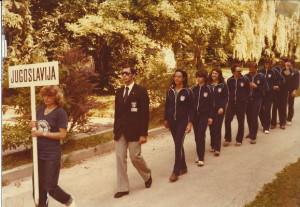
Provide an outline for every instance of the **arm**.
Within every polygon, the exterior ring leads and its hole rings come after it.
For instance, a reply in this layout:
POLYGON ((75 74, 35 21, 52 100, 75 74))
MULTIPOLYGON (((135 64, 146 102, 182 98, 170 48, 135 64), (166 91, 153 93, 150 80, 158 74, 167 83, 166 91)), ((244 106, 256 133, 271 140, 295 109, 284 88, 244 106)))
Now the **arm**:
POLYGON ((229 91, 228 93, 228 88, 226 84, 224 82, 224 87, 222 91, 222 98, 220 104, 220 108, 221 108, 225 111, 226 106, 228 102, 228 95, 229 91))
POLYGON ((295 97, 297 93, 297 91, 299 88, 299 80, 300 82, 299 77, 299 71, 297 70, 295 70, 295 73, 292 80, 293 81, 291 95, 293 97, 295 97))
POLYGON ((114 123, 113 132, 115 135, 116 131, 116 123, 119 115, 119 111, 118 108, 119 108, 117 104, 117 98, 118 90, 115 95, 115 107, 114 105, 115 109, 114 118, 114 123))
POLYGON ((294 84, 292 85, 294 85, 294 89, 296 90, 299 89, 299 80, 300 82, 299 75, 299 71, 295 69, 295 74, 293 80, 294 84))
POLYGON ((188 106, 189 104, 188 119, 189 117, 188 123, 186 129, 186 133, 189 133, 191 131, 192 127, 192 123, 194 119, 194 114, 193 99, 193 93, 191 89, 188 89, 188 106))
POLYGON ((149 97, 146 89, 142 88, 140 99, 140 103, 141 125, 141 136, 146 137, 148 136, 148 132, 149 118, 149 97))
POLYGON ((165 109, 164 112, 164 120, 167 120, 168 116, 167 118, 167 110, 169 106, 168 94, 168 90, 166 93, 165 107, 163 108, 165 109))
POLYGON ((37 137, 45 137, 50 139, 59 140, 64 139, 66 137, 67 133, 67 132, 66 128, 59 128, 59 132, 50 132, 36 131, 32 131, 32 136, 37 137))
POLYGON ((209 113, 208 111, 209 115, 209 118, 212 119, 213 115, 213 109, 214 111, 213 106, 213 97, 214 93, 213 95, 212 90, 211 91, 209 87, 209 97, 208 95, 209 101, 208 99, 209 103, 209 113))

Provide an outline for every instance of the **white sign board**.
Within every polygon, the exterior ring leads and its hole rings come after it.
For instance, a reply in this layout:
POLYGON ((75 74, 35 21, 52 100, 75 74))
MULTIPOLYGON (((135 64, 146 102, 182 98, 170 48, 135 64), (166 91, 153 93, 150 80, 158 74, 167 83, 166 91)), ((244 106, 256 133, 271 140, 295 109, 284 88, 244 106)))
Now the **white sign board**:
POLYGON ((26 87, 37 86, 54 85, 58 85, 59 83, 58 61, 53 61, 53 62, 49 62, 33 64, 10 66, 8 72, 9 70, 9 88, 26 87))

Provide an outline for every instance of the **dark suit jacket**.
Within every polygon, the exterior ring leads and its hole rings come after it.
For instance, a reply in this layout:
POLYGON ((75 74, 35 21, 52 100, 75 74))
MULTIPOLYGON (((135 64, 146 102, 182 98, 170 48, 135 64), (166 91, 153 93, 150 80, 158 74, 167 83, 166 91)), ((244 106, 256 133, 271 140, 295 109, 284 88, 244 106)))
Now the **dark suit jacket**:
POLYGON ((149 99, 148 94, 146 89, 136 84, 135 83, 125 103, 123 96, 124 90, 124 86, 118 89, 117 89, 115 97, 115 108, 114 131, 114 139, 117 140, 123 135, 127 141, 138 141, 140 136, 148 136, 149 112, 149 99))

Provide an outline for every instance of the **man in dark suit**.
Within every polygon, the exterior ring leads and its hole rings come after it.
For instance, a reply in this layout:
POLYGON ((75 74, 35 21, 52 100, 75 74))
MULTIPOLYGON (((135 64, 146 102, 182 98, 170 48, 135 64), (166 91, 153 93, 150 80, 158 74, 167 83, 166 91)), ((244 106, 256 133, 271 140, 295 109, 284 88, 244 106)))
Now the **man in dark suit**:
POLYGON ((116 91, 115 100, 114 134, 117 163, 117 192, 114 196, 115 198, 119 198, 125 195, 129 194, 129 182, 127 172, 127 148, 133 165, 137 170, 145 182, 145 187, 150 189, 152 182, 151 172, 146 163, 141 155, 141 144, 146 143, 148 134, 149 112, 149 98, 146 89, 134 83, 136 72, 134 68, 130 67, 126 67, 121 71, 122 79, 125 85, 116 91))

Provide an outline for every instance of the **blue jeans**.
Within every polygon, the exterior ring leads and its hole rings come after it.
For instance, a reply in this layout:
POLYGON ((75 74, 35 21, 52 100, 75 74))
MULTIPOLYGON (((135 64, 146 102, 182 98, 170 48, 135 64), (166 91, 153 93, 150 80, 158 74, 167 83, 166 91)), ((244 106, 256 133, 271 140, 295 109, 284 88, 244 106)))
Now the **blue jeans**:
POLYGON ((47 194, 51 195, 53 198, 61 203, 66 204, 70 201, 71 197, 71 196, 62 190, 58 185, 58 181, 60 169, 60 160, 43 160, 39 159, 38 161, 39 183, 39 203, 38 207, 48 207, 48 198, 47 194))

